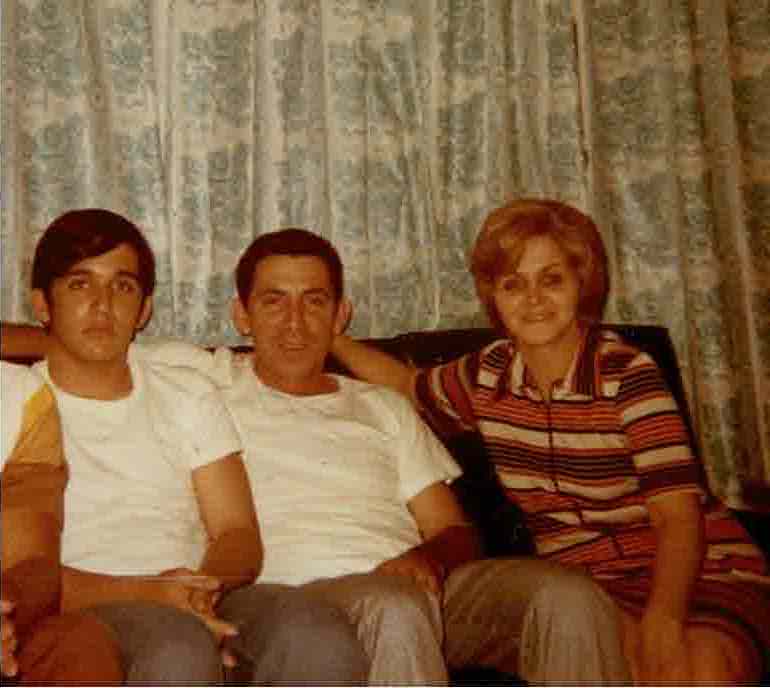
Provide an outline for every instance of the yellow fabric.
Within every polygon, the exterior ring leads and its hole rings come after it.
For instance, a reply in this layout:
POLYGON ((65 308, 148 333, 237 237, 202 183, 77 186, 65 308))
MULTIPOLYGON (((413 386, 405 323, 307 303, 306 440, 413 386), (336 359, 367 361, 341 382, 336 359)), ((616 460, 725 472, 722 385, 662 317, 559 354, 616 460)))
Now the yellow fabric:
POLYGON ((63 522, 63 494, 67 479, 67 469, 64 458, 59 416, 53 394, 47 386, 42 387, 25 402, 18 439, 2 470, 2 512, 16 508, 46 512, 54 515, 61 529, 63 522))

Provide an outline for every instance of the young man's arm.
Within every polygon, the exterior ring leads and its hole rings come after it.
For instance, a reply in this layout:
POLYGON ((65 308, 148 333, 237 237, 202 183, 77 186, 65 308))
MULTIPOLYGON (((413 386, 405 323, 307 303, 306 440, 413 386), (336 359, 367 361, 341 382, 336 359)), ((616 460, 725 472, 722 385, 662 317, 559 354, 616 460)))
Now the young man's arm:
POLYGON ((62 567, 62 606, 67 611, 101 604, 125 601, 144 601, 171 605, 199 616, 218 637, 234 634, 236 628, 216 617, 215 606, 222 593, 231 588, 250 583, 261 569, 262 547, 248 479, 239 454, 232 454, 193 470, 193 481, 209 543, 198 571, 182 568, 145 576, 120 576, 88 572, 70 567, 62 567))
POLYGON ((59 556, 61 523, 56 516, 57 508, 41 508, 40 499, 53 501, 60 500, 66 478, 52 474, 65 469, 44 465, 20 467, 7 467, 3 475, 2 544, 2 598, 13 603, 13 621, 17 635, 23 635, 38 621, 48 615, 57 613, 59 609, 60 581, 59 556), (11 480, 10 472, 15 468, 25 468, 30 481, 45 484, 44 488, 32 488, 38 499, 38 504, 25 506, 10 506, 6 488, 11 480), (42 490, 48 491, 52 480, 60 486, 55 490, 51 489, 49 495, 41 495, 42 490))
POLYGON ((377 569, 381 571, 412 577, 419 585, 436 594, 440 594, 445 579, 454 568, 481 557, 483 552, 481 537, 476 528, 468 519, 450 488, 444 482, 437 482, 424 489, 409 502, 408 506, 417 524, 424 541, 401 555, 382 563, 377 569))
POLYGON ((200 573, 217 578, 222 581, 223 589, 227 590, 253 582, 261 570, 263 558, 263 549, 248 476, 240 453, 235 453, 205 465, 193 471, 193 484, 209 543, 199 568, 200 573))
POLYGON ((45 357, 48 351, 49 339, 47 332, 41 327, 35 325, 1 322, 0 327, 0 354, 3 359, 41 359, 45 357))

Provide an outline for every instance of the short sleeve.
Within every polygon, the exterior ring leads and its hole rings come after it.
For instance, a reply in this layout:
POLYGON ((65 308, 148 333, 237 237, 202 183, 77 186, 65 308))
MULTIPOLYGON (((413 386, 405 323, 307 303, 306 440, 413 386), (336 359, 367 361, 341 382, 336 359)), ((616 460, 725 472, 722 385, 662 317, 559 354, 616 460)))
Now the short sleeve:
POLYGON ((398 425, 398 455, 401 497, 406 503, 433 483, 446 482, 456 479, 462 471, 443 445, 416 412, 408 400, 392 391, 390 402, 395 412, 398 425))
POLYGON ((14 364, 3 361, 0 364, 0 379, 2 387, 2 397, 0 405, 0 410, 2 414, 0 429, 2 448, 2 456, 0 456, 0 469, 2 467, 18 442, 21 432, 26 409, 28 415, 32 413, 55 413, 53 402, 35 401, 35 395, 39 392, 45 397, 45 381, 31 369, 23 365, 14 364))
POLYGON ((420 414, 438 435, 445 439, 475 428, 476 422, 472 402, 473 391, 475 387, 478 368, 479 353, 475 352, 438 366, 421 369, 416 376, 415 393, 420 414))
POLYGON ((617 400, 622 426, 633 454, 633 458, 642 491, 650 499, 676 491, 695 491, 703 493, 702 471, 689 443, 688 432, 676 402, 667 387, 661 372, 653 360, 646 353, 639 353, 627 365, 621 377, 617 400))

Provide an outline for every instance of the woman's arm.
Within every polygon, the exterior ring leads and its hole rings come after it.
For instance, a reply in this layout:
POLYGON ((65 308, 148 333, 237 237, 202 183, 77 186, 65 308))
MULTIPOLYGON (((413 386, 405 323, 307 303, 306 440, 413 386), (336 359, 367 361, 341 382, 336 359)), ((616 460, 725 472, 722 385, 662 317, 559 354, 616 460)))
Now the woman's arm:
POLYGON ((418 369, 411 367, 394 357, 379 350, 375 347, 353 339, 345 335, 338 335, 334 340, 332 346, 332 354, 358 377, 369 382, 390 387, 403 394, 416 403, 415 390, 415 381, 418 369))
POLYGON ((649 503, 650 518, 656 537, 656 551, 651 592, 641 621, 638 663, 641 680, 657 683, 663 680, 681 680, 691 677, 691 659, 688 655, 685 634, 691 592, 700 572, 705 551, 703 519, 698 494, 685 492, 661 497, 649 503))

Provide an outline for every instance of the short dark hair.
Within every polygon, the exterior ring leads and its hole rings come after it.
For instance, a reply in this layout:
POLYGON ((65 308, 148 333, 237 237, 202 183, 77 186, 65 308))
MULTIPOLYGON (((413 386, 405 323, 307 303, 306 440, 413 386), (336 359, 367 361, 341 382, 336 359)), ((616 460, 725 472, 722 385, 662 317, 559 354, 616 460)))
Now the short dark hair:
POLYGON ((32 266, 32 289, 41 289, 48 298, 53 280, 65 275, 75 264, 83 260, 105 254, 123 244, 127 244, 136 251, 138 258, 138 277, 144 298, 151 296, 154 290, 156 279, 154 254, 147 240, 134 224, 119 214, 105 209, 95 208, 70 210, 59 216, 49 224, 37 245, 32 266))
POLYGON ((256 266, 261 260, 274 255, 297 256, 313 256, 321 259, 327 267, 331 280, 335 298, 339 302, 342 298, 344 290, 343 265, 338 252, 327 239, 302 228, 287 228, 261 235, 255 239, 241 256, 235 271, 235 279, 238 296, 242 304, 246 307, 253 287, 256 266))

